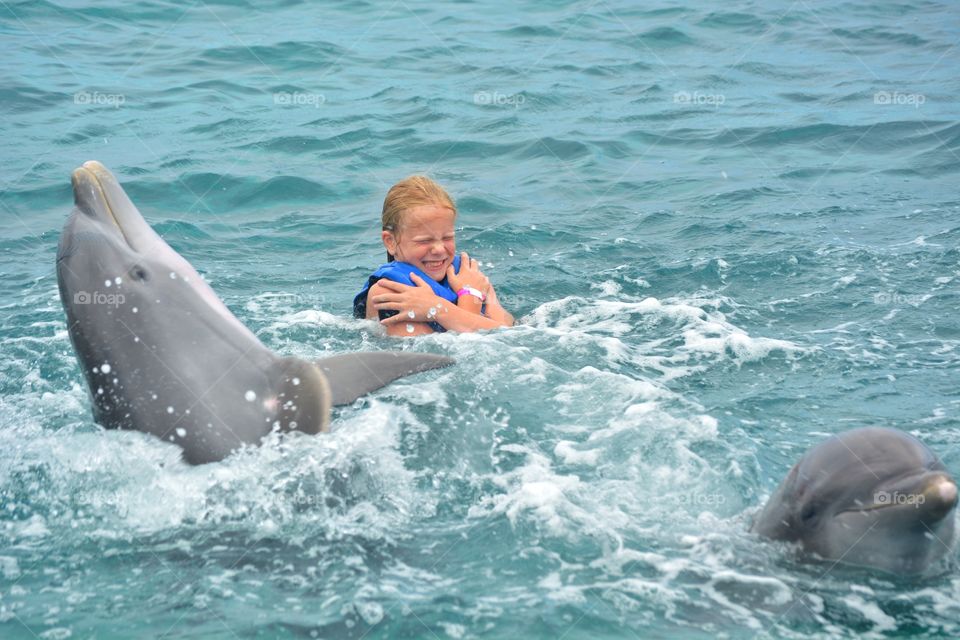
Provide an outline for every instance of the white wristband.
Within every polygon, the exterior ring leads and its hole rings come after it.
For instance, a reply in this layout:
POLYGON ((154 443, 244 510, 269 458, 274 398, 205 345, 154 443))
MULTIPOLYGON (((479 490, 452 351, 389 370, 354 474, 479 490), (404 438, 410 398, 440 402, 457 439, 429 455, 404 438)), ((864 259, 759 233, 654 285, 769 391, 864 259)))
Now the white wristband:
POLYGON ((467 286, 460 289, 457 293, 458 298, 465 295, 470 295, 478 298, 481 302, 485 301, 486 297, 482 292, 472 287, 467 286))

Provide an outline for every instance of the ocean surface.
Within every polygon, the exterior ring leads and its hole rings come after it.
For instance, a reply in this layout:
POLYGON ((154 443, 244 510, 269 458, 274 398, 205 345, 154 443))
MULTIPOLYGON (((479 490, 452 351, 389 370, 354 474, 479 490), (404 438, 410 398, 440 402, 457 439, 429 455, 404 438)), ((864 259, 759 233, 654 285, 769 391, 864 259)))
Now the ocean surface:
POLYGON ((520 2, 152 2, 8 0, 0 4, 0 345, 0 638, 819 638, 960 636, 960 575, 956 555, 919 580, 812 561, 748 533, 751 519, 805 449, 838 431, 871 424, 916 434, 960 475, 960 109, 960 8, 949 1, 520 2), (334 413, 331 435, 286 437, 207 466, 189 467, 174 446, 136 432, 104 431, 93 422, 87 390, 68 337, 54 270, 56 243, 72 204, 69 172, 91 158, 112 169, 149 222, 201 272, 235 315, 275 352, 309 358, 359 350, 396 348, 453 355, 456 367, 405 379, 334 413), (388 186, 414 172, 426 172, 446 186, 459 203, 458 246, 479 258, 519 326, 492 333, 393 340, 351 315, 351 298, 382 257, 378 213, 388 186))

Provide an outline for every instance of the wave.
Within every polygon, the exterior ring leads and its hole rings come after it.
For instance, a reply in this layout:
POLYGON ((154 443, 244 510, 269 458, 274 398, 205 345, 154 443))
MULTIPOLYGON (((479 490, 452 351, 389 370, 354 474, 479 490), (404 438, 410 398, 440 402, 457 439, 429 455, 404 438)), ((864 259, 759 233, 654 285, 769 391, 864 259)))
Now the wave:
POLYGON ((699 26, 710 28, 727 29, 744 33, 760 34, 769 28, 769 23, 765 20, 753 14, 732 11, 728 12, 719 11, 710 13, 698 22, 699 26))

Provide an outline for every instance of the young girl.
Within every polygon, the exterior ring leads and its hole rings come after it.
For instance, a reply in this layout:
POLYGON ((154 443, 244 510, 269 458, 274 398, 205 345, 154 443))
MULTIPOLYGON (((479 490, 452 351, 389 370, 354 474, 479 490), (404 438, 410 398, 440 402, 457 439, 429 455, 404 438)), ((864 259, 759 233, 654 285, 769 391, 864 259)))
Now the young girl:
POLYGON ((453 201, 442 187, 425 176, 411 176, 395 184, 389 191, 383 203, 381 237, 387 252, 387 263, 377 269, 354 299, 354 317, 379 320, 389 335, 401 336, 425 334, 450 330, 464 332, 512 326, 513 318, 499 303, 493 286, 479 268, 479 264, 464 252, 456 256, 454 225, 457 212, 453 201))

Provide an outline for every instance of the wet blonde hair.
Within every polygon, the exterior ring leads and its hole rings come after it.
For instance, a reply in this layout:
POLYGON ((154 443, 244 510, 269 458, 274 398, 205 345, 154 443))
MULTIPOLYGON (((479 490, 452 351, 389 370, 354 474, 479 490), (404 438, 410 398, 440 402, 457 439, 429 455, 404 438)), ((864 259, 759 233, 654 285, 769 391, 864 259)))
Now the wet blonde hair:
MULTIPOLYGON (((453 200, 443 187, 428 177, 421 175, 412 175, 400 181, 391 187, 384 200, 382 212, 382 230, 391 232, 398 237, 406 211, 419 206, 434 205, 450 209, 456 217, 457 211, 453 200)), ((394 257, 388 252, 387 257, 389 261, 393 261, 394 257)))

